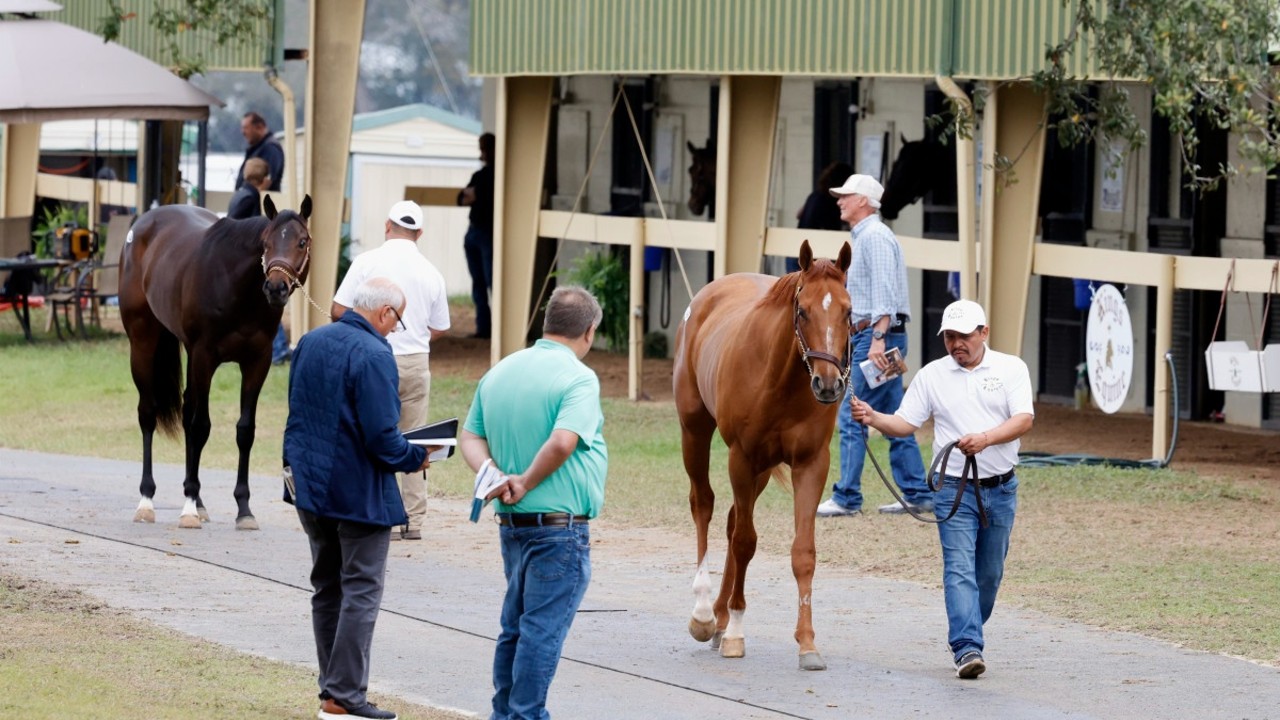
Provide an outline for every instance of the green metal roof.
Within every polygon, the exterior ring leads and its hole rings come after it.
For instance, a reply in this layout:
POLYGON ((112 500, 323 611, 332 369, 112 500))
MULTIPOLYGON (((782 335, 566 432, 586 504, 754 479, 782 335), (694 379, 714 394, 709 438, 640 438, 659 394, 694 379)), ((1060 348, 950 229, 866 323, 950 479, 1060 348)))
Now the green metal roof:
MULTIPOLYGON (((472 0, 471 72, 478 75, 659 74, 759 74, 841 76, 886 75, 928 77, 940 74, 971 78, 1006 78, 1026 75, 1041 67, 1046 45, 1065 36, 1073 13, 1058 0, 472 0)), ((1087 58, 1079 57, 1075 71, 1083 75, 1087 58)))
MULTIPOLYGON (((179 43, 185 56, 203 55, 208 70, 261 71, 271 49, 271 25, 264 20, 255 36, 239 42, 233 41, 216 50, 208 50, 213 38, 204 33, 184 33, 179 43)), ((185 6, 184 0, 118 0, 124 12, 137 14, 122 24, 119 44, 167 68, 172 63, 167 54, 167 44, 149 24, 148 18, 156 4, 176 8, 185 6)), ((39 13, 44 18, 65 23, 96 34, 103 17, 108 14, 107 4, 101 0, 57 0, 63 7, 62 11, 39 13)))

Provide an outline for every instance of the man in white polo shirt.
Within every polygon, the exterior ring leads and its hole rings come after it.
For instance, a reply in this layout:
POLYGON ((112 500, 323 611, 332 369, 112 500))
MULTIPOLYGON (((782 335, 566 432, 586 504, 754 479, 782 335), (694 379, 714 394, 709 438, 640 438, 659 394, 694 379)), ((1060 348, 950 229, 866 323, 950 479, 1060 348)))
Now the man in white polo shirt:
POLYGON ((1032 428, 1034 416, 1031 384, 1027 366, 1020 358, 995 351, 986 346, 989 330, 983 308, 975 302, 960 299, 945 308, 940 330, 948 355, 922 367, 913 379, 897 412, 891 415, 881 414, 857 398, 851 399, 852 418, 887 435, 902 436, 915 432, 931 415, 934 420, 934 456, 954 441, 959 452, 948 457, 942 487, 935 499, 935 515, 944 518, 954 504, 966 456, 976 457, 980 488, 967 487, 956 514, 938 526, 943 555, 944 593, 949 627, 948 640, 959 678, 974 679, 985 671, 983 625, 991 615, 1002 576, 1016 511, 1018 481, 1014 471, 1018 461, 1019 438, 1032 428), (988 525, 983 528, 981 520, 984 514, 988 525))
MULTIPOLYGON (((400 427, 404 431, 424 424, 428 413, 430 382, 429 355, 431 341, 443 335, 451 326, 444 278, 438 270, 420 251, 416 243, 424 230, 422 209, 414 202, 405 200, 393 204, 385 224, 385 240, 384 245, 356 256, 334 298, 330 313, 336 321, 352 306, 356 290, 369 278, 386 277, 403 290, 407 302, 398 326, 386 337, 394 353, 399 376, 398 392, 401 404, 400 427)), ((409 523, 397 533, 393 532, 392 539, 421 540, 421 530, 426 511, 426 471, 399 475, 401 493, 409 523)))

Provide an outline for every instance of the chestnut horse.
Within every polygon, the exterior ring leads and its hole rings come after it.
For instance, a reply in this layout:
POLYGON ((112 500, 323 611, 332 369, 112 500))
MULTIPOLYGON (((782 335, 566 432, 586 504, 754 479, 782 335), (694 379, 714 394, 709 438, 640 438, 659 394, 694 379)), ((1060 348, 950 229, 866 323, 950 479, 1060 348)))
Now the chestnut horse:
POLYGON ((163 206, 145 213, 131 229, 122 252, 119 295, 121 317, 130 342, 132 376, 139 394, 138 421, 143 435, 142 496, 134 518, 135 522, 155 522, 152 440, 157 424, 168 435, 175 435, 180 420, 185 435, 186 453, 184 492, 185 500, 178 526, 197 529, 209 518, 200 496, 199 459, 210 432, 209 395, 214 371, 225 362, 238 363, 241 372, 240 417, 235 429, 239 458, 234 496, 238 506, 236 529, 259 529, 249 507, 248 462, 254 440, 256 405, 270 366, 271 345, 288 297, 307 277, 311 244, 307 221, 312 208, 309 194, 298 211, 277 211, 269 195, 264 201, 266 216, 241 220, 221 219, 203 208, 180 205, 163 206), (179 343, 186 350, 186 391, 182 390, 179 343))
POLYGON ((757 546, 752 509, 772 474, 782 479, 781 464, 790 466, 795 522, 791 561, 798 588, 798 615, 795 632, 802 670, 826 669, 815 645, 810 602, 815 560, 814 523, 830 464, 829 447, 850 370, 851 305, 844 279, 852 257, 849 243, 844 243, 836 262, 814 258, 807 239, 800 248, 800 271, 779 278, 751 273, 732 274, 711 282, 695 295, 678 331, 673 373, 674 397, 681 424, 683 460, 691 482, 690 505, 697 532, 697 569, 694 581, 695 603, 688 630, 697 641, 711 640, 724 657, 744 657, 745 575, 757 546), (715 497, 709 477, 710 443, 717 429, 729 449, 728 466, 733 498, 727 521, 728 547, 719 595, 712 606, 710 576, 705 556, 715 497))

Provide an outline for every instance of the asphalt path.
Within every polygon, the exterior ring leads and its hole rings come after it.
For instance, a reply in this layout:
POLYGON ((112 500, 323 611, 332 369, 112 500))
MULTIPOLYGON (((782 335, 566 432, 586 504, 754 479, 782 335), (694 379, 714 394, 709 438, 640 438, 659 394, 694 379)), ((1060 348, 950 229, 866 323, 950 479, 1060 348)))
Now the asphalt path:
MULTIPOLYGON (((593 578, 550 691, 549 708, 554 717, 619 720, 745 718, 1253 718, 1280 718, 1280 670, 1240 659, 1194 651, 1136 635, 1102 630, 1001 604, 986 629, 988 673, 975 681, 958 681, 951 666, 940 589, 819 565, 814 588, 815 625, 827 672, 800 672, 793 638, 795 591, 788 558, 759 555, 750 567, 746 616, 747 656, 728 661, 689 637, 686 627, 692 603, 693 535, 612 527, 606 514, 593 523, 593 578)), ((232 472, 205 472, 203 497, 213 517, 201 530, 179 530, 182 468, 157 465, 156 525, 132 523, 140 464, 0 449, 0 565, 3 571, 69 586, 147 620, 246 652, 312 668, 315 656, 310 627, 307 542, 292 508, 279 500, 279 480, 255 476, 253 506, 261 531, 235 531, 232 472)), ((385 596, 373 648, 372 687, 380 693, 485 717, 491 692, 490 666, 504 584, 493 523, 469 524, 464 500, 433 498, 422 542, 393 542, 385 596)), ((710 551, 717 570, 723 554, 722 543, 710 551)))

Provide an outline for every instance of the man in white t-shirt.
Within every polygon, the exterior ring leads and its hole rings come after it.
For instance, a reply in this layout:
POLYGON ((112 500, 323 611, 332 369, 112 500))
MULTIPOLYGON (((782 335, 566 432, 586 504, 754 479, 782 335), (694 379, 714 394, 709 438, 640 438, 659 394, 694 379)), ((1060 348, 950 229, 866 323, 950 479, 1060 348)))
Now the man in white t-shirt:
POLYGON ((931 415, 934 420, 934 457, 954 441, 957 452, 947 458, 942 487, 935 499, 935 515, 945 518, 954 504, 966 456, 975 457, 980 487, 967 486, 955 516, 938 525, 943 557, 944 593, 949 628, 948 639, 959 678, 974 679, 985 671, 983 625, 991 615, 1002 576, 1016 511, 1018 481, 1015 474, 1021 437, 1032 428, 1034 416, 1031 382, 1026 364, 1019 358, 986 347, 989 331, 983 308, 975 302, 960 299, 945 308, 940 330, 948 355, 919 369, 895 414, 882 414, 855 397, 850 402, 854 420, 896 437, 914 433, 931 415), (988 526, 981 526, 984 513, 988 526))
MULTIPOLYGON (((399 201, 391 207, 385 226, 385 241, 382 246, 356 256, 334 298, 330 313, 336 321, 352 306, 356 290, 369 278, 386 277, 403 290, 406 300, 405 310, 396 328, 386 338, 393 350, 399 374, 400 428, 406 430, 425 424, 428 412, 430 383, 429 355, 431 341, 443 335, 450 327, 449 309, 444 279, 440 272, 418 249, 417 240, 422 236, 423 216, 421 208, 413 201, 399 201)), ((409 523, 397 533, 393 533, 392 539, 421 540, 421 530, 426 510, 426 471, 399 475, 400 487, 409 523)))

